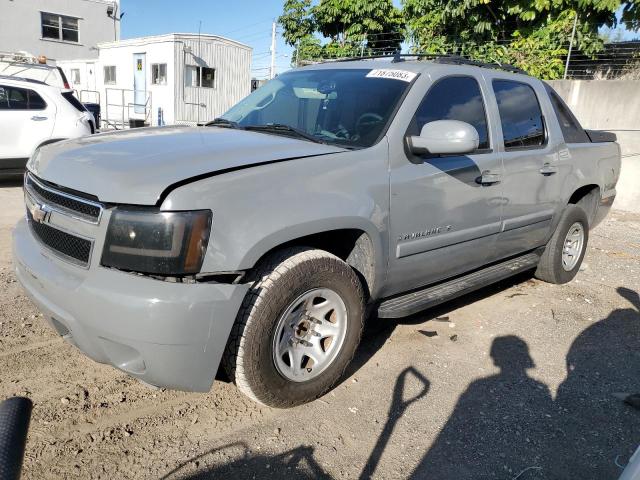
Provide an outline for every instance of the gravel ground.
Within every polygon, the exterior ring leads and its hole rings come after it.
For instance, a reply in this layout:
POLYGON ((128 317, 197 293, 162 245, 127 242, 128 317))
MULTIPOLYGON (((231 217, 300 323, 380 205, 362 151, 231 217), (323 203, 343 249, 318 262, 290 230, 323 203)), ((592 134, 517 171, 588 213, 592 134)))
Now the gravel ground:
POLYGON ((613 397, 614 392, 640 392, 640 215, 615 211, 592 234, 583 269, 572 283, 560 287, 543 283, 526 274, 405 320, 370 324, 350 373, 338 387, 317 402, 289 410, 275 410, 258 406, 240 395, 232 385, 219 380, 208 395, 150 389, 112 368, 92 362, 57 337, 44 323, 17 283, 11 267, 10 228, 23 211, 19 182, 0 184, 0 398, 27 394, 35 403, 26 454, 23 479, 70 478, 362 478, 497 479, 614 478, 640 441, 640 413, 613 397))

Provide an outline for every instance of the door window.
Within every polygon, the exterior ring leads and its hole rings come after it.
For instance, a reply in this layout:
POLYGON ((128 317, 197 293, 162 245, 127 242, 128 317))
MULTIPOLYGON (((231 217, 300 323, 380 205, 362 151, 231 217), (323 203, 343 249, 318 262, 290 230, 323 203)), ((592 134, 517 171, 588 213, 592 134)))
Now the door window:
POLYGON ((104 83, 107 84, 115 84, 116 82, 116 66, 104 66, 103 70, 104 72, 104 83))
POLYGON ((489 137, 484 103, 479 84, 473 77, 463 76, 445 77, 438 81, 431 87, 418 108, 409 130, 409 135, 418 135, 425 124, 436 120, 456 120, 468 123, 475 127, 479 135, 479 150, 489 149, 489 137))
POLYGON ((547 86, 547 90, 554 110, 561 128, 565 142, 568 143, 589 143, 590 141, 586 133, 582 128, 577 120, 557 94, 551 88, 547 86))
POLYGON ((81 82, 80 75, 80 69, 71 69, 70 71, 71 75, 71 79, 72 83, 77 84, 78 84, 81 82))
POLYGON ((540 147, 545 144, 544 120, 538 100, 532 87, 524 83, 508 80, 493 80, 493 87, 498 105, 502 128, 505 149, 540 147))
POLYGON ((0 86, 0 110, 42 110, 46 108, 46 103, 39 94, 31 90, 13 87, 4 86, 0 86))

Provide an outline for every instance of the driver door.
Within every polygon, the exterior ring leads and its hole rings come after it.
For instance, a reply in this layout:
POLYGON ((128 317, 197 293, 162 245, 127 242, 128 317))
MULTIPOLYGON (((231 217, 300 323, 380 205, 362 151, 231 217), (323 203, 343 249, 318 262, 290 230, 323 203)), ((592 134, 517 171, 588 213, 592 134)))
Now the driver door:
POLYGON ((414 156, 405 145, 404 152, 397 155, 392 153, 390 179, 390 241, 388 285, 393 287, 385 294, 390 295, 439 281, 485 265, 493 257, 496 239, 501 227, 502 191, 501 177, 503 173, 501 157, 493 149, 494 140, 491 136, 490 122, 487 116, 485 97, 482 89, 483 79, 470 74, 440 77, 434 80, 415 113, 406 135, 418 135, 423 125, 431 121, 448 119, 464 121, 475 127, 479 135, 480 142, 478 150, 466 155, 434 155, 414 156), (491 179, 491 183, 483 183, 482 178, 491 179))

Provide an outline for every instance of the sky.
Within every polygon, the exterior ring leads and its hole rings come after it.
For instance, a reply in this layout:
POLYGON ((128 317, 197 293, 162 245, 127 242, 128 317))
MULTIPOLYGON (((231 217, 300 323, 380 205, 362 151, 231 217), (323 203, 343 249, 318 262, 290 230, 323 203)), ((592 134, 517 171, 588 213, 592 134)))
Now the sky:
MULTIPOLYGON (((201 22, 201 33, 220 35, 247 44, 253 48, 252 76, 256 78, 266 78, 269 73, 271 33, 272 23, 282 12, 283 0, 234 0, 230 1, 218 0, 182 0, 178 2, 169 0, 121 0, 121 10, 124 14, 121 26, 121 39, 168 33, 197 33, 201 22)), ((276 72, 280 73, 288 69, 291 61, 292 48, 287 45, 279 34, 276 43, 276 72)))
MULTIPOLYGON (((257 78, 266 78, 269 74, 271 33, 272 23, 282 12, 283 0, 180 0, 121 0, 121 10, 124 14, 121 26, 121 37, 125 39, 135 37, 168 33, 197 33, 201 22, 201 32, 223 36, 247 44, 253 48, 252 77, 257 78)), ((284 42, 282 36, 278 33, 276 44, 276 72, 280 73, 290 68, 291 58, 293 49, 284 42)), ((622 30, 620 34, 622 40, 629 40, 639 35, 622 30)), ((394 0, 394 4, 399 5, 400 0, 394 0)), ((279 33, 282 28, 278 26, 279 33)))

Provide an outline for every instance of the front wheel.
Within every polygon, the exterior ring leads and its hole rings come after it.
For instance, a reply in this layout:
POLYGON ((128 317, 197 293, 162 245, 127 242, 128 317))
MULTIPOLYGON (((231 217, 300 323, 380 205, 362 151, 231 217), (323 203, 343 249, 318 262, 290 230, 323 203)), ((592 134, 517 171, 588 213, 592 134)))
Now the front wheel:
POLYGON ((572 204, 567 206, 561 217, 555 232, 546 246, 535 273, 536 278, 555 284, 562 284, 571 281, 578 272, 585 254, 589 235, 589 223, 587 215, 581 207, 572 204))
POLYGON ((326 251, 301 247, 295 247, 277 252, 262 262, 256 269, 253 276, 254 283, 243 303, 232 331, 223 360, 223 366, 242 393, 262 404, 279 408, 290 407, 312 401, 330 390, 339 380, 356 351, 361 336, 364 319, 364 293, 358 277, 348 264, 326 251))

